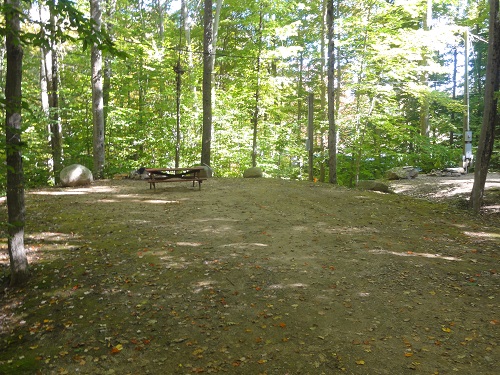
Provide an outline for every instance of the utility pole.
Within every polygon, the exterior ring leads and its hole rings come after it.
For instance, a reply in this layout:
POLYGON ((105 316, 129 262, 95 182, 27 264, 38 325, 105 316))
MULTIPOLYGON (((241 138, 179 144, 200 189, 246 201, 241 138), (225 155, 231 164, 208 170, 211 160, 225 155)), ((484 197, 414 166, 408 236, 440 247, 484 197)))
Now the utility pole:
POLYGON ((469 166, 472 164, 473 155, 472 152, 472 132, 470 131, 469 110, 469 42, 469 31, 466 29, 464 33, 464 37, 465 49, 464 54, 465 59, 464 66, 465 64, 464 75, 464 107, 463 130, 463 149, 462 164, 465 171, 467 174, 469 166))

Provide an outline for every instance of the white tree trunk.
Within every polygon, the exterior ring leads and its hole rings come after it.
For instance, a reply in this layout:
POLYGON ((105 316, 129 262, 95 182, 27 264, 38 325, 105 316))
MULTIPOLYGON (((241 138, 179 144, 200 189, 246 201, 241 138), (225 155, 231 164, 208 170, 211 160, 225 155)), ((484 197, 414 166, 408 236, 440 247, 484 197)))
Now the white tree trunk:
POLYGON ((4 14, 6 34, 6 47, 7 69, 5 88, 5 122, 6 144, 7 186, 8 232, 8 250, 10 261, 11 278, 10 282, 11 286, 21 285, 29 276, 27 256, 24 241, 25 209, 24 188, 24 174, 22 162, 21 124, 22 90, 21 91, 23 51, 20 39, 20 0, 5 0, 4 14))

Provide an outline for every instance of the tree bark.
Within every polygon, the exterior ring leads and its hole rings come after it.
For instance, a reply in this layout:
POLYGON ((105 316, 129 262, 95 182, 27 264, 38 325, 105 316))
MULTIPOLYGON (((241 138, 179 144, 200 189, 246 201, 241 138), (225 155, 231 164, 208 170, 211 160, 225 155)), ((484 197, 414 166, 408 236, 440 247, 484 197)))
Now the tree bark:
POLYGON ((46 37, 49 41, 49 45, 41 48, 43 61, 41 63, 43 71, 41 72, 42 108, 47 117, 49 135, 48 139, 51 152, 51 158, 48 163, 52 173, 52 179, 56 185, 59 183, 59 174, 62 168, 63 146, 63 142, 61 121, 59 115, 59 78, 57 48, 55 38, 56 22, 53 8, 40 4, 40 17, 43 25, 48 24, 48 28, 44 27, 43 31, 46 37))
MULTIPOLYGON (((429 120, 430 112, 429 91, 428 86, 428 72, 426 71, 428 63, 427 55, 425 50, 423 53, 422 61, 423 71, 421 76, 421 80, 422 86, 427 86, 427 88, 423 94, 421 105, 420 114, 420 130, 421 136, 425 137, 429 137, 430 129, 430 124, 429 120)), ((426 13, 423 21, 423 25, 424 31, 430 31, 430 24, 432 20, 432 0, 427 0, 426 13)))
POLYGON ((6 119, 5 123, 6 143, 7 185, 8 231, 8 250, 10 261, 11 276, 10 281, 10 286, 18 286, 25 282, 29 275, 28 263, 24 241, 25 211, 24 188, 24 175, 22 161, 21 122, 22 92, 21 88, 23 52, 20 39, 20 0, 6 0, 4 10, 6 33, 6 46, 7 68, 5 88, 5 103, 6 119))
MULTIPOLYGON (((93 172, 94 178, 98 179, 103 178, 105 159, 104 132, 104 113, 103 90, 102 54, 102 52, 94 42, 91 49, 92 93, 93 132, 93 172)), ((102 17, 101 11, 100 0, 90 0, 90 5, 91 17, 95 24, 94 26, 96 30, 100 30, 102 17)))
MULTIPOLYGON (((104 58, 103 81, 103 95, 104 117, 104 126, 105 134, 108 133, 107 124, 107 116, 109 108, 110 95, 111 89, 111 79, 113 75, 112 66, 112 59, 110 54, 106 54, 104 58)), ((111 39, 114 40, 113 20, 116 9, 116 0, 106 0, 105 24, 106 30, 111 39)))
POLYGON ((261 64, 262 42, 263 15, 262 9, 260 11, 259 23, 258 36, 257 44, 258 42, 258 52, 256 70, 256 82, 255 99, 255 103, 252 120, 253 126, 252 149, 252 167, 256 167, 257 163, 257 139, 259 118, 260 108, 260 84, 261 64))
POLYGON ((327 119, 326 92, 325 78, 326 56, 326 46, 325 42, 326 34, 326 16, 327 0, 322 0, 321 36, 320 52, 321 56, 320 86, 320 97, 321 101, 320 108, 320 120, 321 124, 320 133, 320 144, 322 156, 320 164, 320 175, 319 180, 324 183, 325 179, 325 169, 326 159, 324 156, 325 149, 324 138, 325 140, 324 133, 325 130, 324 125, 327 119))
POLYGON ((193 61, 191 47, 191 32, 190 34, 191 23, 188 10, 188 0, 181 0, 181 14, 183 22, 184 34, 185 34, 186 46, 188 64, 190 71, 193 66, 193 61))
MULTIPOLYGON (((63 147, 62 128, 61 121, 59 115, 59 82, 58 59, 55 38, 53 37, 51 41, 51 63, 50 65, 51 69, 48 75, 48 87, 50 115, 49 117, 50 121, 51 147, 53 162, 53 170, 54 180, 57 185, 59 182, 59 175, 62 168, 63 147)), ((51 14, 51 24, 55 26, 55 15, 51 14)))
POLYGON ((328 134, 329 164, 329 182, 333 184, 337 184, 337 134, 335 120, 335 106, 334 83, 334 72, 335 62, 334 53, 335 49, 334 38, 334 17, 333 13, 334 11, 333 0, 328 0, 327 7, 327 28, 328 50, 327 74, 328 78, 327 88, 328 106, 329 136, 328 134))
POLYGON ((498 99, 496 94, 499 90, 500 84, 500 8, 499 0, 489 0, 490 7, 489 26, 489 36, 488 57, 485 84, 484 105, 484 112, 482 125, 476 157, 473 188, 471 193, 470 206, 475 213, 479 213, 483 199, 486 180, 494 143, 495 129, 499 119, 498 112, 498 99))
POLYGON ((212 51, 213 52, 212 59, 212 67, 216 66, 215 65, 215 61, 217 45, 218 33, 220 17, 220 14, 222 6, 222 0, 217 0, 216 5, 216 10, 215 17, 213 23, 213 35, 212 46, 213 44, 212 51))
POLYGON ((203 55, 203 114, 202 141, 201 163, 208 166, 210 165, 211 153, 212 123, 212 83, 213 61, 212 57, 213 51, 213 27, 212 0, 205 0, 204 7, 204 41, 203 46, 204 50, 203 55))

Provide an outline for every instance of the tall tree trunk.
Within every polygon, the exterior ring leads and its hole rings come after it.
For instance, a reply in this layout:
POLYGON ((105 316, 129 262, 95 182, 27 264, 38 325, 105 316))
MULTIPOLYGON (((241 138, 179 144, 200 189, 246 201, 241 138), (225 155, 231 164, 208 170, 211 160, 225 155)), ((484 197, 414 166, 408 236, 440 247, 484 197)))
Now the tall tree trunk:
MULTIPOLYGON (((62 130, 61 121, 59 115, 59 81, 58 60, 57 49, 54 36, 52 39, 51 48, 51 71, 48 70, 48 88, 50 113, 51 147, 54 165, 53 166, 54 181, 58 185, 60 177, 59 175, 62 168, 62 130)), ((55 15, 51 14, 51 24, 55 27, 55 15)))
POLYGON ((255 101, 255 105, 253 113, 253 117, 252 121, 253 125, 253 131, 252 154, 252 167, 256 167, 257 163, 256 161, 257 157, 257 142, 258 124, 260 108, 260 83, 261 61, 262 39, 263 16, 263 12, 261 8, 260 13, 258 35, 258 52, 256 70, 256 82, 255 101))
POLYGON ((327 70, 328 82, 327 86, 328 104, 329 136, 328 134, 329 164, 329 182, 333 184, 337 184, 337 132, 335 122, 335 107, 334 84, 334 72, 335 62, 334 53, 335 49, 334 38, 334 11, 333 0, 328 0, 327 9, 327 29, 328 51, 328 61, 327 70))
MULTIPOLYGON (((104 130, 106 135, 109 135, 110 131, 107 126, 107 122, 109 110, 110 95, 111 89, 111 79, 113 74, 112 67, 112 58, 108 52, 104 57, 103 82, 103 95, 104 117, 104 130)), ((106 2, 105 23, 106 31, 112 40, 114 40, 113 20, 116 9, 116 0, 107 0, 106 2)))
MULTIPOLYGON (((40 90, 41 108, 46 120, 47 132, 47 139, 49 147, 51 143, 51 134, 49 117, 50 117, 49 95, 48 90, 48 82, 49 78, 48 75, 49 65, 51 60, 50 55, 50 49, 43 46, 40 49, 41 56, 40 63, 40 90)), ((39 10, 40 20, 43 25, 48 23, 50 18, 48 7, 43 4, 39 4, 39 10)), ((54 171, 54 165, 53 158, 52 156, 47 159, 47 166, 50 171, 54 171)), ((47 31, 43 29, 44 37, 49 38, 47 31)), ((53 175, 50 179, 52 183, 55 183, 55 179, 53 175)))
MULTIPOLYGON (((320 84, 321 95, 320 110, 321 131, 320 138, 322 157, 325 151, 324 138, 324 124, 327 120, 327 116, 328 112, 326 104, 327 103, 326 96, 325 74, 326 62, 326 46, 325 42, 326 34, 326 14, 327 0, 322 0, 322 12, 321 35, 320 39, 321 41, 320 47, 321 59, 320 84)), ((326 161, 323 156, 320 165, 320 175, 319 180, 324 183, 325 180, 325 167, 326 161)))
POLYGON ((26 281, 29 275, 28 263, 24 241, 25 211, 24 188, 24 175, 22 161, 21 122, 22 92, 21 88, 23 51, 20 39, 20 0, 6 0, 4 10, 6 34, 6 46, 7 70, 5 88, 5 103, 6 119, 5 123, 6 143, 7 185, 8 231, 8 250, 10 261, 10 268, 11 272, 10 285, 15 286, 19 285, 26 281))
POLYGON ((499 118, 498 113, 498 99, 497 95, 500 85, 500 7, 499 0, 489 0, 490 9, 489 24, 489 38, 487 69, 486 73, 484 103, 484 112, 482 125, 476 157, 473 188, 471 194, 470 205, 475 213, 479 213, 482 204, 489 163, 491 158, 494 142, 495 127, 497 126, 499 118))
POLYGON ((62 130, 61 121, 59 117, 59 94, 58 90, 59 82, 57 47, 55 40, 55 34, 56 22, 53 7, 46 7, 40 4, 40 15, 42 24, 49 24, 49 30, 53 31, 44 30, 50 46, 42 47, 42 65, 44 69, 41 76, 42 94, 42 106, 47 116, 49 136, 49 143, 51 151, 51 159, 48 163, 51 168, 52 178, 55 184, 59 184, 59 174, 62 168, 62 130), (45 86, 46 92, 42 92, 45 86))
MULTIPOLYGON (((429 98, 429 93, 427 89, 423 94, 420 112, 420 132, 422 136, 427 137, 429 136, 430 129, 429 116, 430 107, 429 98)), ((423 25, 424 31, 430 31, 430 24, 432 20, 432 0, 427 0, 426 14, 424 18, 423 25)), ((422 61, 423 71, 421 76, 421 80, 422 86, 428 86, 428 74, 426 70, 428 64, 428 60, 426 55, 428 51, 424 51, 422 61)))
MULTIPOLYGON (((474 81, 475 91, 474 95, 482 95, 484 88, 482 84, 483 81, 482 68, 484 62, 483 59, 483 48, 479 47, 479 43, 474 43, 472 46, 477 45, 475 56, 476 56, 473 60, 474 67, 473 68, 475 77, 474 81)), ((481 30, 479 25, 476 25, 475 35, 481 35, 481 30)))
POLYGON ((213 25, 212 0, 205 0, 204 5, 204 32, 203 55, 203 116, 202 139, 202 144, 201 163, 209 166, 211 157, 212 120, 212 83, 213 61, 212 55, 213 53, 213 25))
POLYGON ((216 7, 216 11, 213 23, 213 33, 212 48, 213 52, 212 59, 212 67, 216 66, 215 65, 216 51, 217 47, 218 31, 219 27, 220 15, 222 4, 222 0, 217 0, 216 7))
MULTIPOLYGON (((105 159, 104 132, 104 116, 102 62, 102 51, 93 43, 91 52, 92 90, 93 131, 93 174, 96 179, 103 178, 105 159)), ((101 13, 100 0, 90 0, 90 5, 91 17, 95 24, 94 26, 96 30, 100 30, 102 17, 101 13)))

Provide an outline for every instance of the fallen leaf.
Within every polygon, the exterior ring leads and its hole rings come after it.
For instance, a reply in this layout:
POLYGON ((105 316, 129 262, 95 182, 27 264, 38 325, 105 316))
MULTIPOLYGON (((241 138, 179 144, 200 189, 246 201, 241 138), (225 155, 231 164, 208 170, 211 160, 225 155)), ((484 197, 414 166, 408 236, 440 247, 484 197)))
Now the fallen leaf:
POLYGON ((111 349, 111 353, 114 354, 120 353, 123 349, 123 348, 122 344, 119 344, 115 346, 111 349))

